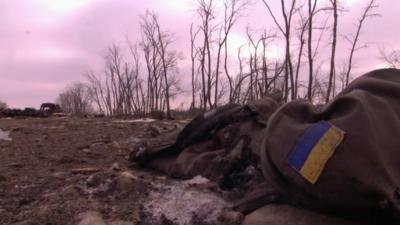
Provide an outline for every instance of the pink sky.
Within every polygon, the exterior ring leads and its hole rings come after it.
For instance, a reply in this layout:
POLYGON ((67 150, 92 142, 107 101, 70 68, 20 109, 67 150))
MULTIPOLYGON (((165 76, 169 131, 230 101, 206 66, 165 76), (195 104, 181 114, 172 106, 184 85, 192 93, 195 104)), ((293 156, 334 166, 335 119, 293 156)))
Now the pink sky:
MULTIPOLYGON (((7 102, 10 107, 39 107, 42 102, 54 101, 59 93, 70 83, 83 79, 83 74, 89 70, 100 70, 102 66, 102 56, 104 49, 113 42, 123 43, 127 34, 134 40, 139 40, 139 16, 147 9, 153 10, 159 14, 161 24, 164 28, 176 33, 178 47, 188 59, 188 53, 182 49, 189 49, 189 41, 188 32, 190 23, 196 19, 192 8, 194 1, 190 0, 1 0, 0 8, 0 100, 7 102)), ((388 49, 399 49, 398 13, 400 9, 400 1, 385 1, 381 0, 377 11, 382 17, 367 20, 359 42, 368 44, 368 48, 360 50, 355 57, 355 73, 361 74, 370 70, 383 66, 379 59, 379 47, 384 46, 388 49)), ((243 36, 246 25, 256 29, 271 27, 271 20, 264 7, 260 3, 256 3, 246 11, 247 16, 241 19, 233 31, 232 46, 244 40, 243 36)), ((362 7, 366 4, 366 0, 346 0, 346 9, 339 21, 341 35, 354 31, 355 19, 360 15, 362 7)), ((344 44, 338 46, 338 63, 346 59, 348 52, 348 46, 344 44)), ((189 79, 189 74, 185 75, 188 63, 184 60, 180 63, 183 82, 189 79)))

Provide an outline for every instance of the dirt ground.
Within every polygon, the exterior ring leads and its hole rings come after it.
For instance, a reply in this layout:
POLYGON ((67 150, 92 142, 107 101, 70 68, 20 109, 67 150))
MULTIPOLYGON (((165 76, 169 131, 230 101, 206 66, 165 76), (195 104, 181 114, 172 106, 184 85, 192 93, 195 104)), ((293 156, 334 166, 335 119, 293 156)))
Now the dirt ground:
POLYGON ((152 121, 122 120, 102 118, 92 119, 75 118, 17 119, 0 118, 0 225, 163 225, 227 225, 244 224, 248 225, 261 224, 330 224, 363 224, 352 221, 346 221, 283 205, 268 205, 245 217, 241 214, 230 210, 232 203, 229 199, 229 193, 225 193, 205 178, 199 177, 184 181, 174 180, 154 171, 141 169, 129 164, 128 158, 131 151, 141 147, 143 142, 153 140, 159 135, 179 130, 189 121, 152 121))
POLYGON ((11 140, 0 140, 0 224, 43 225, 86 224, 82 219, 90 213, 87 224, 102 224, 102 222, 89 222, 97 219, 92 217, 100 217, 106 223, 115 225, 173 223, 160 214, 162 221, 154 222, 147 218, 145 207, 154 207, 157 202, 148 199, 152 197, 161 200, 160 196, 153 195, 163 188, 175 189, 176 184, 162 175, 154 172, 130 168, 127 158, 132 147, 142 140, 154 135, 150 128, 153 123, 163 130, 171 130, 176 129, 185 122, 160 122, 124 121, 100 118, 96 119, 59 118, 37 119, 33 118, 23 119, 11 119, 1 118, 0 123, 0 129, 9 132, 11 140))

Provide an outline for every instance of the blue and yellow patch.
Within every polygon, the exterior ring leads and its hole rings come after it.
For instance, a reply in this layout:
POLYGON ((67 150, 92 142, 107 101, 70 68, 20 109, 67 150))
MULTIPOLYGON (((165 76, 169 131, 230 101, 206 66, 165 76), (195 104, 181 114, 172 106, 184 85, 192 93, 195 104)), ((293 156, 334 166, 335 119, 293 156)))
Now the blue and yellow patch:
POLYGON ((288 161, 289 165, 297 171, 306 179, 311 183, 315 184, 320 176, 327 162, 334 153, 337 147, 342 141, 344 137, 344 132, 326 121, 320 121, 305 133, 294 148, 289 156, 288 161))

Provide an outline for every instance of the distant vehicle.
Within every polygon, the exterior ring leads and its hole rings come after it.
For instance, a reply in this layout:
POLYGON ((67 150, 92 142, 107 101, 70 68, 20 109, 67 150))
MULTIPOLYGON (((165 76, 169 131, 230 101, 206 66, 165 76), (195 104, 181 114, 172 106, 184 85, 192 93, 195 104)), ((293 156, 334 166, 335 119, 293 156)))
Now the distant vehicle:
POLYGON ((34 108, 26 108, 21 112, 21 116, 26 117, 38 117, 40 116, 40 112, 34 108))
POLYGON ((42 105, 41 103, 40 112, 41 116, 46 117, 53 115, 55 113, 62 113, 62 112, 61 108, 59 104, 51 103, 43 103, 42 105))
POLYGON ((20 109, 12 109, 8 108, 6 109, 5 109, 0 112, 2 118, 3 117, 16 117, 21 116, 22 112, 22 110, 20 109))
POLYGON ((9 108, 3 109, 0 110, 0 117, 24 118, 27 117, 47 117, 51 116, 62 117, 68 116, 61 109, 60 105, 53 103, 44 103, 42 104, 41 105, 40 110, 33 108, 28 107, 23 110, 19 109, 13 109, 9 108))

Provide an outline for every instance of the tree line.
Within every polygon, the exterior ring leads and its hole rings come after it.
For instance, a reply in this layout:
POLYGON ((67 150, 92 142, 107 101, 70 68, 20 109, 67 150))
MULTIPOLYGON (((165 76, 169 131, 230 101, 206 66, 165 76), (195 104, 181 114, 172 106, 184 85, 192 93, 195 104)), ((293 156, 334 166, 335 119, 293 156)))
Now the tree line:
MULTIPOLYGON (((161 26, 159 17, 155 12, 147 11, 140 17, 140 41, 134 43, 127 37, 124 45, 113 44, 107 48, 104 58, 104 67, 101 72, 91 71, 85 74, 86 83, 79 82, 70 86, 59 96, 58 101, 68 111, 78 115, 94 109, 109 116, 124 115, 144 116, 156 112, 165 112, 167 117, 171 117, 171 104, 177 95, 190 93, 189 111, 205 111, 227 103, 237 103, 242 104, 267 96, 279 96, 282 103, 301 98, 318 103, 326 103, 348 85, 352 78, 352 70, 357 51, 364 47, 359 41, 366 19, 380 15, 374 13, 377 7, 376 0, 369 0, 360 13, 353 33, 340 37, 340 16, 344 12, 343 1, 329 0, 322 4, 314 0, 279 0, 279 11, 272 7, 272 0, 261 0, 262 5, 274 26, 257 31, 247 26, 245 34, 247 42, 232 51, 230 43, 232 31, 239 21, 245 19, 256 0, 225 0, 221 6, 217 5, 215 0, 196 0, 194 7, 197 20, 190 25, 190 43, 189 55, 190 63, 190 74, 179 75, 179 64, 184 54, 173 48, 177 41, 176 35, 161 26), (348 60, 339 66, 336 58, 338 42, 349 43, 348 60), (270 50, 276 46, 285 50, 282 57, 271 57, 270 50), (182 88, 180 83, 181 79, 190 79, 191 87, 182 88), (321 56, 322 48, 330 52, 328 58, 321 56), (236 57, 231 53, 236 51, 236 57)), ((398 62, 398 55, 381 50, 383 60, 398 62)))

